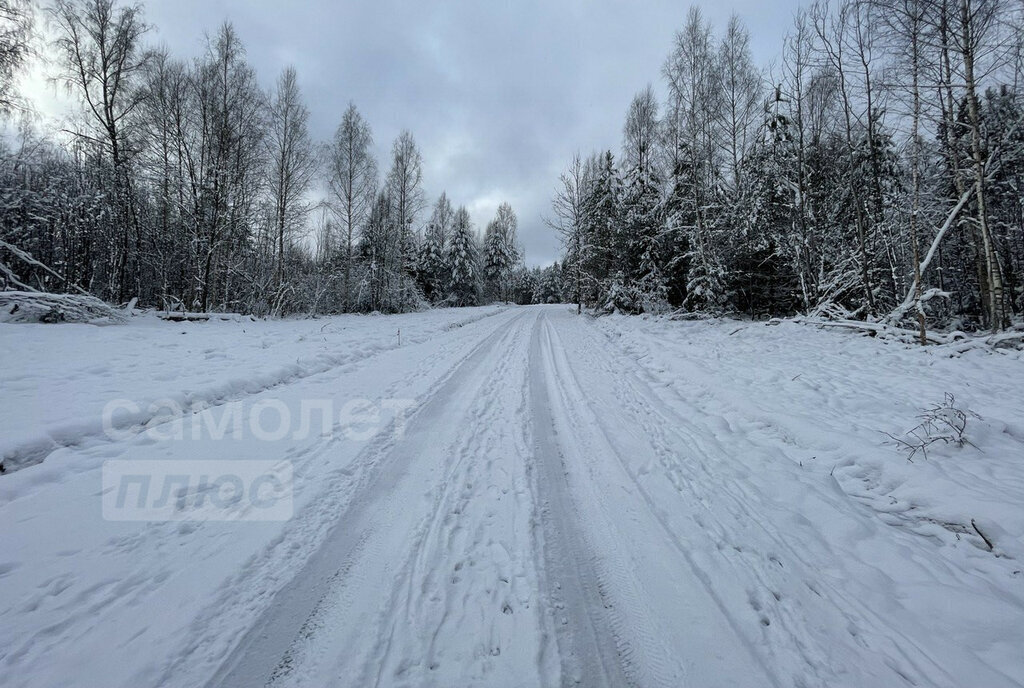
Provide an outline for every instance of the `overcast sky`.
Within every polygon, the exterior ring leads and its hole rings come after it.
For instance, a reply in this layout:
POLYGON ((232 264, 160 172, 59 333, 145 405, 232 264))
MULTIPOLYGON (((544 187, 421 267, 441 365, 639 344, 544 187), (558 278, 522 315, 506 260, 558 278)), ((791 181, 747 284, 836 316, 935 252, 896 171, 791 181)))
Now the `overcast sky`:
MULTIPOLYGON (((671 47, 673 33, 683 25, 689 4, 664 0, 539 1, 535 0, 455 2, 292 0, 150 0, 144 3, 146 20, 155 26, 149 41, 167 45, 176 56, 191 57, 203 51, 205 36, 227 19, 235 25, 264 86, 269 88, 282 68, 293 64, 311 111, 311 133, 319 140, 330 138, 348 102, 352 100, 372 125, 382 172, 387 168, 391 142, 404 127, 412 131, 423 153, 425 190, 431 203, 443 189, 455 204, 466 204, 479 230, 493 215, 500 201, 510 201, 519 218, 519 234, 529 265, 544 265, 559 257, 558 240, 543 223, 559 175, 573 153, 609 148, 619 151, 623 118, 633 94, 650 82, 661 92, 660 68, 671 47)), ((750 28, 755 61, 763 65, 775 60, 797 4, 794 0, 722 0, 697 2, 718 31, 734 11, 750 28)))

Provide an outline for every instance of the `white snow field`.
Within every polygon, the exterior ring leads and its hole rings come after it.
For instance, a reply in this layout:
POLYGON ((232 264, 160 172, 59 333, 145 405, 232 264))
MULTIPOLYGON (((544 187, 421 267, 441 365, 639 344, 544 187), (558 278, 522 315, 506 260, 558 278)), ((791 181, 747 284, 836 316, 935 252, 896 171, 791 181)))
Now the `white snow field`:
POLYGON ((971 352, 959 356, 800 325, 578 316, 567 305, 447 310, 397 316, 348 316, 319 320, 168 323, 144 316, 122 326, 0 324, 0 441, 7 471, 0 479, 0 681, 3 686, 191 687, 326 686, 717 686, 998 687, 1024 685, 1024 365, 1018 354, 971 352), (182 465, 252 461, 290 462, 292 516, 281 520, 195 520, 122 520, 106 511, 105 461, 182 465), (888 438, 916 427, 921 409, 942 403, 947 392, 967 414, 966 444, 936 442, 911 459, 888 438), (226 413, 248 420, 271 406, 291 423, 272 437, 214 432, 226 413), (355 401, 386 412, 374 423, 347 422, 336 412, 355 401), (315 405, 333 410, 334 422, 303 433, 300 420, 315 405), (123 411, 104 426, 103 409, 119 399, 123 411))

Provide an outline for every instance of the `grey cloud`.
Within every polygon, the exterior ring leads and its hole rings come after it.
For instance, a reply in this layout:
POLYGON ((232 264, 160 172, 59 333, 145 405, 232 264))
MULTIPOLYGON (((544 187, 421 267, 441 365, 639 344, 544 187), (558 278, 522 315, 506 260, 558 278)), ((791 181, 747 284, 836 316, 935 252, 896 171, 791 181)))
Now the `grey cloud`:
MULTIPOLYGON (((610 0, 599 2, 467 2, 421 3, 390 0, 362 3, 307 0, 157 0, 146 4, 147 18, 159 28, 156 37, 178 55, 191 56, 203 50, 202 32, 212 32, 226 18, 235 24, 264 83, 269 85, 283 66, 294 63, 311 109, 313 134, 322 140, 330 136, 348 102, 354 101, 373 126, 381 166, 385 169, 392 139, 405 127, 413 131, 425 158, 425 187, 431 200, 444 189, 456 204, 467 204, 479 229, 489 220, 501 200, 510 200, 520 219, 520 238, 531 264, 544 264, 558 258, 558 241, 542 221, 561 170, 573 153, 619 147, 622 118, 633 94, 649 82, 659 84, 661 65, 688 6, 663 0, 641 3, 610 0)), ((797 2, 762 3, 746 1, 700 3, 715 27, 722 27, 732 11, 742 15, 752 32, 756 60, 765 63, 777 53, 797 2)))

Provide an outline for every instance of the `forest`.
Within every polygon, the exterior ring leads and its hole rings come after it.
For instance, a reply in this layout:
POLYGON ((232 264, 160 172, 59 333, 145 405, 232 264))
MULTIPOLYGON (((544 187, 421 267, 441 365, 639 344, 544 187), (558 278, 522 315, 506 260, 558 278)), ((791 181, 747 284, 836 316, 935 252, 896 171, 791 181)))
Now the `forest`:
POLYGON ((372 126, 351 103, 328 142, 311 139, 308 110, 294 68, 283 69, 272 89, 263 90, 235 28, 227 22, 207 36, 204 55, 187 61, 150 45, 143 7, 112 0, 56 0, 37 12, 26 0, 1 0, 0 93, 10 132, 0 147, 0 276, 6 289, 92 294, 108 302, 181 310, 242 312, 265 315, 414 310, 431 305, 472 305, 499 300, 526 303, 573 302, 600 312, 709 314, 757 318, 799 315, 912 328, 925 342, 927 330, 998 331, 1012 326, 1024 309, 1024 151, 1021 98, 1024 71, 1023 4, 1006 0, 844 0, 814 3, 797 11, 775 61, 755 64, 749 31, 735 14, 724 27, 713 27, 696 6, 690 10, 663 63, 660 83, 640 89, 627 110, 620 149, 574 156, 556 184, 548 224, 563 238, 563 260, 544 268, 526 268, 512 206, 503 203, 485 229, 473 227, 468 212, 443 193, 433 202, 424 196, 422 155, 410 130, 396 137, 388 161, 374 159, 372 126), (78 99, 79 110, 65 129, 50 132, 19 115, 32 108, 11 90, 40 16, 53 28, 51 78, 78 99))
POLYGON ((0 152, 0 282, 7 289, 91 294, 113 304, 129 303, 172 310, 225 311, 270 315, 413 310, 434 304, 475 305, 486 300, 532 301, 535 278, 522 267, 515 211, 504 202, 482 232, 472 226, 469 213, 442 193, 434 203, 424 197, 422 156, 412 133, 405 130, 395 139, 386 169, 374 158, 372 129, 353 103, 341 116, 332 140, 314 142, 308 128, 309 112, 293 68, 284 69, 269 92, 262 89, 237 30, 228 22, 207 37, 205 55, 188 62, 147 44, 148 26, 142 6, 109 0, 57 0, 38 12, 28 0, 0 0, 0 95, 15 135, 4 138, 0 152), (32 108, 12 91, 13 80, 32 51, 33 30, 41 19, 53 27, 51 77, 81 104, 71 128, 47 132, 22 115, 32 108))
POLYGON ((568 299, 603 311, 664 312, 671 310, 764 317, 796 314, 910 327, 924 340, 926 328, 1003 330, 1024 308, 1024 130, 1022 126, 1022 4, 990 0, 841 0, 816 3, 798 10, 777 62, 764 69, 753 62, 748 31, 736 15, 719 32, 693 7, 663 64, 664 103, 650 85, 636 95, 626 114, 620 155, 610 150, 573 158, 561 178, 550 222, 563 236, 565 250, 562 274, 568 299))

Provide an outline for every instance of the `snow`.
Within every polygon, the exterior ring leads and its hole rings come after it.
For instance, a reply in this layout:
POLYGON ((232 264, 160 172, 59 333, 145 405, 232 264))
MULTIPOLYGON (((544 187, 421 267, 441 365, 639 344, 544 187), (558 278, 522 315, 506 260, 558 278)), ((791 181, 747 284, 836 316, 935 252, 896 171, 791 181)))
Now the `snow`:
MULTIPOLYGON (((729 600, 740 603, 746 591, 752 611, 766 618, 765 642, 776 656, 780 668, 803 661, 808 669, 803 676, 790 668, 792 682, 813 685, 891 685, 901 676, 920 685, 1020 685, 1024 680, 1024 592, 1020 561, 1024 551, 1024 425, 1024 399, 1019 393, 1024 372, 1017 358, 974 351, 959 358, 932 355, 929 350, 817 330, 789 323, 772 326, 709 321, 683 323, 610 317, 597 323, 607 337, 627 354, 618 365, 637 374, 636 386, 665 404, 667 424, 684 444, 677 451, 691 461, 662 463, 663 472, 636 462, 653 494, 671 495, 666 475, 677 493, 697 497, 706 511, 674 526, 679 532, 705 531, 744 574, 729 600), (959 405, 981 416, 969 422, 967 434, 976 447, 936 447, 910 464, 882 432, 901 433, 918 424, 919 409, 942 401, 945 392, 954 393, 959 405), (993 553, 970 527, 972 518, 996 546, 993 553)), ((725 573, 708 575, 718 589, 725 587, 725 573)), ((709 551, 709 563, 721 558, 709 551)))
POLYGON ((145 315, 118 326, 0 324, 0 443, 11 470, 0 478, 0 675, 9 686, 364 686, 621 686, 743 686, 1024 686, 1024 367, 1017 357, 972 350, 954 358, 924 348, 799 325, 576 316, 570 306, 438 310, 399 316, 343 316, 321 320, 166 322, 145 315), (102 517, 104 463, 136 460, 187 467, 204 460, 290 462, 293 515, 289 520, 125 521, 102 517), (917 426, 920 409, 941 403, 948 392, 968 415, 965 445, 936 444, 910 461, 889 438, 917 426), (310 400, 338 409, 360 398, 372 406, 402 399, 409 411, 383 417, 374 433, 353 434, 345 424, 294 433, 310 400), (269 440, 249 432, 216 440, 207 431, 228 409, 246 419, 271 402, 290 411, 289 433, 269 440), (102 409, 115 399, 132 400, 140 410, 120 416, 115 435, 104 432, 102 409))
POLYGON ((140 408, 138 414, 122 414, 116 419, 118 426, 147 423, 155 414, 168 413, 170 402, 185 410, 226 402, 355 362, 399 345, 399 330, 404 343, 414 343, 497 312, 498 306, 466 309, 445 309, 387 317, 358 315, 327 319, 253 321, 239 316, 202 322, 166 322, 151 312, 133 319, 130 327, 104 328, 83 324, 67 325, 27 324, 0 328, 0 360, 17 362, 3 367, 0 378, 5 393, 0 400, 0 414, 6 422, 0 440, 0 454, 9 470, 35 461, 57 447, 74 445, 103 434, 103 409, 108 403, 123 399, 140 408))

